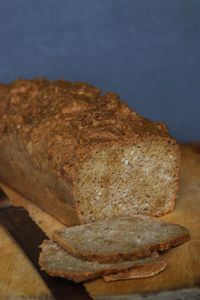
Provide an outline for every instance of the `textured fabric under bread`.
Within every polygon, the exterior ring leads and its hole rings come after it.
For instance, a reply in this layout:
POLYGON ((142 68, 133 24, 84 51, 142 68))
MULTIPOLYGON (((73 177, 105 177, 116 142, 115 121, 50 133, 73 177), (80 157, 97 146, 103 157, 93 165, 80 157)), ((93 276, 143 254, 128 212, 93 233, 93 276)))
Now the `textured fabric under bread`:
POLYGON ((133 257, 140 257, 149 256, 153 250, 159 251, 165 250, 189 240, 189 232, 185 227, 151 218, 147 216, 136 215, 131 218, 120 218, 90 223, 90 224, 79 225, 59 230, 53 233, 53 239, 70 253, 76 256, 91 260, 96 260, 100 262, 112 262, 133 257))
MULTIPOLYGON (((150 269, 155 260, 156 264, 158 255, 155 253, 152 254, 152 257, 138 260, 122 262, 118 263, 110 264, 100 264, 97 262, 89 262, 72 256, 65 251, 59 246, 55 243, 49 240, 45 240, 41 246, 42 250, 40 254, 39 261, 41 268, 46 271, 49 275, 67 278, 73 280, 77 282, 95 278, 100 277, 105 274, 114 274, 119 271, 123 271, 134 268, 138 268, 141 266, 147 266, 147 269, 149 263, 150 269)), ((162 263, 166 266, 164 262, 162 263)))
POLYGON ((68 225, 78 223, 84 223, 95 220, 139 213, 154 215, 161 215, 173 210, 177 188, 179 161, 179 151, 175 140, 170 137, 166 129, 162 124, 154 123, 144 118, 129 108, 125 102, 120 101, 119 97, 112 93, 101 94, 100 90, 85 83, 74 83, 63 81, 52 81, 44 79, 18 80, 10 84, 0 86, 0 180, 9 185, 27 198, 35 202, 68 225))

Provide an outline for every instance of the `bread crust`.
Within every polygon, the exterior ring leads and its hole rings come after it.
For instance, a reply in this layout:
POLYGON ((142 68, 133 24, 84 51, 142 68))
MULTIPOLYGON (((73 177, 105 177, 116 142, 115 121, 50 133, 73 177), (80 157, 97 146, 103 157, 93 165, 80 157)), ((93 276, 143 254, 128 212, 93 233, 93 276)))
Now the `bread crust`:
POLYGON ((149 263, 145 265, 137 266, 135 268, 131 268, 125 271, 103 276, 104 281, 108 282, 120 280, 135 279, 140 279, 145 278, 152 277, 158 274, 164 270, 166 268, 167 264, 165 261, 159 260, 158 261, 150 262, 149 263))
MULTIPOLYGON (((181 230, 181 232, 174 237, 170 237, 167 239, 160 242, 149 243, 148 246, 141 246, 133 247, 132 251, 120 253, 121 252, 105 253, 102 248, 102 252, 100 254, 89 251, 85 249, 79 249, 65 239, 59 234, 59 230, 54 232, 51 238, 57 243, 64 249, 69 253, 74 256, 90 261, 97 261, 101 263, 112 263, 125 260, 131 260, 135 258, 141 258, 148 257, 154 252, 161 252, 167 250, 171 248, 179 245, 189 240, 190 236, 189 231, 185 227, 178 225, 181 230)), ((145 218, 151 218, 144 216, 135 216, 144 219, 143 222, 145 222, 145 218)), ((177 225, 175 224, 161 221, 162 224, 177 225)), ((134 215, 133 218, 134 220, 134 215)))
POLYGON ((190 239, 190 236, 188 232, 184 235, 164 242, 160 244, 149 244, 148 248, 141 248, 136 251, 134 251, 130 253, 112 253, 108 255, 102 253, 101 255, 91 254, 90 252, 86 253, 84 253, 84 255, 71 247, 71 245, 64 243, 62 239, 54 237, 54 241, 55 241, 60 245, 68 252, 72 255, 89 261, 97 261, 101 263, 112 263, 124 260, 130 260, 134 258, 140 258, 149 257, 154 251, 158 251, 158 252, 167 250, 171 248, 182 244, 190 239))
MULTIPOLYGON (((86 222, 81 217, 80 209, 76 197, 76 189, 75 184, 81 167, 88 158, 92 156, 94 152, 117 145, 123 147, 127 145, 136 145, 142 141, 165 141, 174 145, 174 154, 178 161, 179 151, 175 139, 170 137, 164 125, 158 124, 144 118, 131 109, 114 93, 101 94, 99 89, 88 84, 78 82, 74 83, 62 80, 52 81, 45 79, 35 79, 33 80, 17 80, 8 85, 0 84, 0 180, 7 185, 46 210, 55 217, 67 225, 72 225, 86 222)), ((163 210, 154 211, 154 215, 160 216, 172 210, 175 204, 175 197, 178 187, 177 183, 172 197, 163 210)), ((174 178, 178 183, 178 164, 174 178)))
POLYGON ((168 264, 164 261, 154 262, 148 263, 145 265, 138 266, 124 270, 125 271, 114 270, 110 271, 106 270, 99 272, 92 273, 88 272, 85 272, 85 273, 81 275, 77 273, 72 272, 52 271, 47 271, 45 267, 44 268, 44 263, 42 259, 40 259, 40 263, 41 269, 47 272, 50 276, 55 277, 60 277, 68 279, 78 283, 79 282, 87 281, 98 278, 103 276, 104 281, 108 282, 113 281, 121 280, 134 279, 138 279, 152 277, 158 274, 164 270, 168 264), (103 274, 108 274, 106 275, 103 274))
MULTIPOLYGON (((155 275, 164 270, 167 264, 163 261, 158 260, 158 254, 153 252, 149 259, 145 260, 146 259, 131 262, 132 266, 130 267, 120 267, 112 263, 108 269, 108 266, 101 268, 101 270, 92 271, 78 272, 74 272, 73 270, 69 271, 57 270, 53 270, 53 267, 47 266, 46 259, 46 255, 49 255, 45 251, 52 242, 48 240, 45 240, 40 247, 42 248, 39 258, 39 262, 41 269, 48 273, 51 276, 62 277, 77 282, 86 281, 104 276, 107 276, 116 274, 116 276, 120 276, 121 278, 128 274, 134 273, 137 278, 142 278, 143 274, 146 278, 148 274, 151 276, 155 275), (138 270, 134 272, 134 269, 138 270)), ((58 246, 58 251, 64 251, 58 246)))

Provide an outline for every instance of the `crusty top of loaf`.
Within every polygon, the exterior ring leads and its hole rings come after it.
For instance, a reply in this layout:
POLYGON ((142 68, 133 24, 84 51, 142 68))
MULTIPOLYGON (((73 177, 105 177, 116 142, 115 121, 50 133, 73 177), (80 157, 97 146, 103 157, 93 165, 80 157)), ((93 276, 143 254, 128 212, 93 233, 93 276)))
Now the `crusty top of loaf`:
POLYGON ((22 140, 25 147, 32 159, 44 169, 48 169, 51 163, 51 169, 59 175, 63 176, 74 172, 74 166, 89 153, 89 149, 93 149, 97 145, 103 145, 107 144, 112 145, 116 144, 137 143, 137 141, 146 137, 170 137, 162 124, 154 123, 144 118, 128 107, 126 103, 121 101, 117 95, 112 93, 102 94, 99 89, 88 84, 79 82, 74 83, 62 80, 52 81, 45 79, 35 79, 33 80, 17 80, 8 85, 4 84, 0 84, 0 135, 6 137, 10 133, 15 135, 22 140))

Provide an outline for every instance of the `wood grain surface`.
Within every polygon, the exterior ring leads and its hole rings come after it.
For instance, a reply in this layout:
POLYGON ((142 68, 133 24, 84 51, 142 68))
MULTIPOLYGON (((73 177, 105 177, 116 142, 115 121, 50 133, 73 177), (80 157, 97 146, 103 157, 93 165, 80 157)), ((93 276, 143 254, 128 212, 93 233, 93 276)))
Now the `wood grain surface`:
MULTIPOLYGON (((93 297, 102 297, 110 295, 121 295, 153 292, 198 286, 200 285, 200 147, 196 145, 192 147, 185 145, 182 149, 181 178, 180 183, 180 189, 175 210, 161 219, 171 221, 186 226, 190 231, 192 240, 163 254, 162 257, 167 261, 168 265, 166 270, 153 278, 128 280, 107 283, 100 279, 85 283, 86 288, 93 297)), ((0 226, 0 300, 15 299, 46 299, 51 299, 50 292, 21 250, 4 229, 0 226)), ((17 194, 5 186, 1 185, 11 200, 14 205, 23 206, 28 210, 31 216, 40 227, 51 237, 53 230, 64 227, 63 225, 45 212, 17 194)))

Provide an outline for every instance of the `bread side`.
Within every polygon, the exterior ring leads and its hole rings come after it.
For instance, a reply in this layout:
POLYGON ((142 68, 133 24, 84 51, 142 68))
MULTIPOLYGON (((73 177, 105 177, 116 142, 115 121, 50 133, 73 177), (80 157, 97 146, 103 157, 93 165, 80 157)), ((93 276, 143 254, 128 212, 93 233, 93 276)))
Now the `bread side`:
POLYGON ((106 262, 108 263, 123 260, 129 260, 135 257, 143 257, 151 255, 152 251, 162 251, 178 245, 188 240, 190 236, 188 231, 185 227, 151 218, 151 217, 139 215, 136 215, 132 217, 120 218, 95 222, 87 224, 79 225, 68 228, 64 228, 53 233, 53 240, 55 241, 70 253, 75 256, 93 261, 106 262))
POLYGON ((170 137, 165 127, 161 124, 154 123, 140 116, 132 110, 114 94, 110 93, 102 95, 99 89, 84 83, 74 83, 63 81, 49 81, 45 79, 35 80, 18 80, 8 85, 0 85, 0 180, 52 214, 67 225, 90 222, 95 220, 130 215, 137 213, 152 215, 161 215, 173 210, 178 185, 179 151, 176 141, 170 137))
POLYGON ((152 264, 157 263, 154 253, 151 258, 148 258, 139 260, 122 262, 113 264, 100 264, 97 262, 89 262, 72 256, 65 251, 55 243, 46 239, 41 246, 42 250, 39 259, 39 263, 42 269, 52 276, 63 277, 72 280, 76 282, 84 281, 100 277, 104 275, 114 274, 120 271, 130 270, 146 266, 146 268, 152 268, 152 264))

